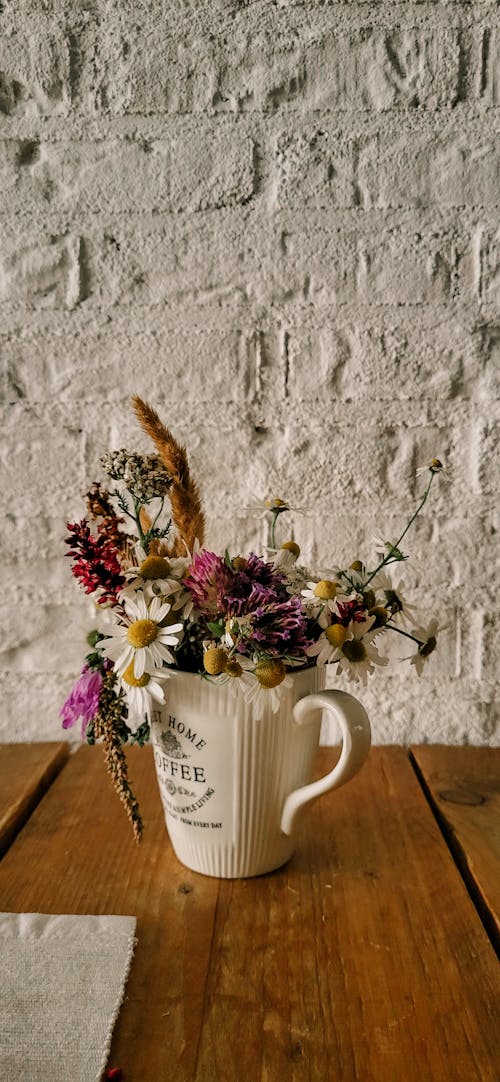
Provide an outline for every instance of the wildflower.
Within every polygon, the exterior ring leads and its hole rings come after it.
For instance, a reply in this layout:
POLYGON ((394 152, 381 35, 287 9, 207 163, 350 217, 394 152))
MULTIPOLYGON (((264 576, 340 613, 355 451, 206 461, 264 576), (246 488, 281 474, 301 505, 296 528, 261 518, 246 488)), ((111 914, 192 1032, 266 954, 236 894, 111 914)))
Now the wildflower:
POLYGON ((269 554, 272 558, 272 563, 273 567, 286 571, 294 566, 300 554, 300 548, 295 542, 290 540, 282 544, 279 549, 269 551, 269 554))
POLYGON ((151 672, 145 672, 139 678, 134 673, 134 661, 131 661, 120 677, 120 684, 125 696, 129 711, 128 718, 128 726, 133 732, 138 727, 131 724, 131 720, 135 719, 139 724, 145 717, 149 722, 153 706, 152 700, 161 704, 165 701, 162 683, 170 674, 164 669, 155 669, 151 672))
POLYGON ((371 639, 376 634, 378 629, 372 624, 370 619, 365 625, 353 623, 351 630, 351 637, 347 638, 340 649, 339 660, 339 669, 345 672, 348 678, 361 683, 366 686, 368 676, 375 672, 374 665, 384 666, 388 664, 388 658, 381 657, 371 639))
POLYGON ((264 499, 258 497, 254 497, 254 503, 244 508, 243 510, 250 513, 255 513, 264 518, 268 513, 279 514, 292 510, 299 510, 299 509, 291 507, 289 503, 280 498, 276 497, 264 499))
POLYGON ((338 614, 338 601, 347 598, 344 589, 339 583, 329 579, 323 579, 318 581, 308 581, 305 589, 301 591, 304 607, 307 615, 316 620, 321 628, 326 628, 331 622, 333 614, 338 614))
POLYGON ((322 665, 328 663, 338 662, 340 669, 345 671, 347 676, 366 685, 366 676, 374 671, 374 665, 387 665, 387 659, 381 657, 371 641, 378 631, 374 626, 374 617, 361 621, 351 621, 347 628, 340 624, 333 624, 326 628, 317 641, 308 649, 308 656, 317 657, 317 664, 322 665))
POLYGON ((204 651, 203 658, 203 663, 205 671, 211 675, 218 675, 225 670, 228 659, 228 654, 222 647, 212 646, 204 651))
POLYGON ((111 658, 116 672, 121 676, 133 661, 134 677, 139 678, 146 672, 151 672, 164 663, 174 664, 176 660, 168 646, 178 646, 183 628, 182 623, 176 623, 166 626, 162 626, 170 611, 170 604, 162 602, 156 597, 149 601, 139 590, 133 597, 122 595, 124 613, 116 618, 119 622, 114 633, 102 641, 101 648, 105 655, 111 658))
POLYGON ((447 470, 447 467, 437 458, 433 458, 429 463, 424 466, 417 468, 416 473, 417 476, 424 474, 430 471, 432 474, 441 473, 447 470))
POLYGON ((166 496, 173 482, 170 476, 158 455, 144 455, 128 452, 125 448, 112 452, 108 452, 101 457, 100 462, 106 473, 114 480, 122 480, 125 486, 135 499, 141 503, 147 503, 157 497, 166 496))
POLYGON ((438 627, 438 620, 432 619, 427 627, 416 627, 412 628, 412 635, 418 642, 418 651, 410 658, 410 662, 414 666, 419 677, 422 673, 424 665, 436 648, 438 631, 443 630, 443 628, 438 627))
POLYGON ((60 715, 62 719, 62 725, 64 729, 72 728, 81 718, 81 734, 84 739, 87 726, 96 717, 99 707, 99 699, 103 680, 100 672, 91 670, 88 664, 84 664, 80 675, 60 711, 60 715))
POLYGON ((284 662, 278 658, 274 660, 261 660, 256 664, 254 672, 257 679, 261 687, 269 689, 279 686, 283 681, 286 675, 286 668, 284 662))
POLYGON ((65 539, 65 543, 70 546, 68 556, 73 560, 72 573, 76 577, 87 594, 99 592, 98 603, 103 604, 109 601, 116 602, 118 595, 125 583, 117 548, 109 538, 103 535, 94 537, 86 520, 67 525, 70 536, 65 539))

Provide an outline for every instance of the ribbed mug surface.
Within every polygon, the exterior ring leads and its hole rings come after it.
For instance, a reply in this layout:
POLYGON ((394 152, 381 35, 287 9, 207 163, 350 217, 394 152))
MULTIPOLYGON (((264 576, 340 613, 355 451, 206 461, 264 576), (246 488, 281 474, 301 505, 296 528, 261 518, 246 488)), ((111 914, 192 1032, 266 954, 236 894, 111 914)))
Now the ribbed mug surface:
POLYGON ((295 725, 292 716, 293 705, 300 699, 325 687, 325 668, 312 667, 291 675, 291 686, 282 688, 279 709, 273 714, 270 698, 262 711, 247 702, 231 682, 218 686, 196 674, 176 672, 166 685, 166 705, 155 713, 151 728, 157 774, 168 830, 175 853, 181 862, 191 869, 210 876, 229 878, 260 875, 284 864, 294 852, 294 839, 283 833, 280 825, 284 802, 289 793, 310 781, 321 724, 321 710, 316 710, 310 723, 304 726, 295 725))

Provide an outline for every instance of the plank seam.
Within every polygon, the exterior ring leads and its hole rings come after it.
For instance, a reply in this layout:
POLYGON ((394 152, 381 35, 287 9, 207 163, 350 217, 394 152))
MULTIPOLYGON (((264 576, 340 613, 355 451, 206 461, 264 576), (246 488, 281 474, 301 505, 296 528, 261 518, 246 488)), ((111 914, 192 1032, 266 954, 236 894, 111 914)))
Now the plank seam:
POLYGON ((422 770, 410 747, 408 751, 409 760, 445 843, 455 864, 490 942, 496 954, 500 959, 500 935, 495 920, 482 896, 469 865, 466 853, 453 828, 442 813, 422 770))

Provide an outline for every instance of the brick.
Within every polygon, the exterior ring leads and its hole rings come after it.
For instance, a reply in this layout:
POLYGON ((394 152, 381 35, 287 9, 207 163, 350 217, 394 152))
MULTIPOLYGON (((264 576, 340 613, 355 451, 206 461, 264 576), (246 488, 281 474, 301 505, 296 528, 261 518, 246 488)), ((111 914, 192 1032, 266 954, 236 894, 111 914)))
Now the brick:
POLYGON ((57 673, 62 671, 70 674, 82 666, 85 649, 85 635, 92 625, 91 615, 87 613, 87 627, 81 623, 82 615, 80 605, 54 603, 36 604, 26 601, 13 606, 8 625, 0 629, 0 669, 10 671, 57 673), (62 636, 65 642, 64 661, 59 655, 62 636))
POLYGON ((3 31, 0 41, 0 114, 16 117, 39 115, 60 115, 68 112, 71 98, 70 75, 70 58, 63 27, 59 19, 31 8, 29 12, 19 11, 11 26, 6 26, 7 18, 4 19, 3 31))
POLYGON ((435 28, 431 31, 421 28, 387 30, 367 27, 355 33, 337 34, 333 31, 326 35, 319 45, 315 43, 307 50, 305 63, 308 74, 308 100, 317 108, 385 110, 391 108, 425 107, 433 109, 454 100, 457 93, 459 54, 457 30, 435 28))
POLYGON ((333 19, 320 19, 311 31, 305 32, 300 16, 285 22, 269 10, 249 11, 226 26, 220 20, 217 35, 208 26, 201 33, 186 26, 185 33, 174 36, 170 26, 154 33, 147 27, 137 25, 137 19, 123 10, 108 24, 101 70, 113 71, 113 80, 107 79, 106 99, 112 112, 151 113, 203 111, 207 109, 234 112, 275 109, 300 104, 310 108, 379 110, 421 106, 435 108, 454 100, 457 92, 459 55, 457 30, 447 28, 387 30, 369 26, 349 31, 337 29, 333 19))
POLYGON ((287 388, 291 401, 321 401, 327 395, 339 400, 404 400, 418 398, 419 402, 426 399, 454 400, 458 396, 483 398, 491 393, 493 374, 486 360, 487 345, 481 338, 466 331, 459 323, 444 316, 442 320, 435 320, 427 324, 422 320, 414 325, 406 321, 384 320, 382 327, 341 321, 331 322, 317 329, 290 327, 288 350, 289 367, 287 388))
POLYGON ((163 211, 170 209, 170 155, 168 143, 160 140, 110 138, 99 142, 40 142, 36 139, 3 141, 0 145, 0 175, 5 195, 1 212, 46 216, 49 211, 59 214, 90 212, 163 211))
POLYGON ((96 235, 86 238, 86 246, 89 288, 94 302, 105 306, 120 305, 156 306, 168 303, 197 304, 224 302, 246 297, 250 288, 254 291, 259 285, 258 270, 262 256, 262 245, 259 259, 259 233, 245 227, 245 219, 224 211, 224 216, 203 216, 199 222, 196 218, 163 223, 155 229, 119 226, 112 234, 96 235))
POLYGON ((221 327, 215 330, 174 326, 167 329, 140 327, 137 319, 128 331, 106 328, 54 335, 53 331, 40 330, 33 334, 20 333, 0 339, 0 356, 3 378, 2 399, 11 403, 22 401, 33 404, 103 399, 117 403, 120 410, 125 395, 135 393, 147 399, 151 394, 151 373, 153 364, 162 386, 155 386, 155 396, 167 394, 168 404, 194 400, 241 403, 255 387, 255 359, 240 348, 246 333, 221 327))
POLYGON ((0 690, 3 706, 0 722, 0 742, 56 740, 62 739, 77 742, 81 741, 81 729, 62 730, 58 712, 81 668, 81 660, 72 671, 60 676, 54 672, 24 672, 15 671, 0 672, 0 690))
POLYGON ((84 299, 86 288, 80 237, 69 234, 48 237, 32 235, 11 238, 3 243, 0 261, 0 303, 26 308, 43 308, 72 309, 84 299))
POLYGON ((30 513, 29 516, 58 514, 62 517, 71 513, 75 505, 75 494, 86 490, 84 459, 85 436, 78 422, 78 409, 73 402, 72 410, 67 417, 54 409, 40 421, 35 410, 17 408, 10 410, 3 427, 4 439, 0 460, 0 465, 4 471, 3 498, 10 514, 30 513))
POLYGON ((252 140, 236 128, 231 132, 221 125, 216 125, 207 130, 199 126, 190 131, 182 130, 172 138, 172 208, 176 211, 186 210, 191 211, 225 207, 248 202, 254 192, 254 150, 252 140))
POLYGON ((491 132, 482 135, 460 125, 460 129, 443 134, 430 130, 424 135, 409 128, 403 135, 385 131, 369 141, 359 152, 359 197, 362 206, 373 207, 490 206, 496 206, 499 201, 498 177, 500 170, 500 153, 498 142, 491 132))
POLYGON ((286 133, 280 137, 277 148, 276 165, 278 179, 277 206, 299 209, 309 206, 314 208, 333 207, 351 207, 360 204, 356 178, 357 170, 358 142, 344 132, 314 128, 303 134, 286 133))
POLYGON ((346 303, 355 299, 365 305, 398 305, 444 304, 450 301, 454 286, 456 255, 453 237, 444 231, 412 229, 404 224, 378 228, 373 222, 370 231, 355 230, 351 227, 332 229, 323 215, 305 217, 301 228, 295 218, 283 221, 281 237, 281 253, 276 272, 276 295, 282 300, 304 300, 317 306, 346 303))
POLYGON ((243 134, 220 131, 221 124, 208 128, 202 123, 192 131, 178 133, 170 139, 148 138, 147 127, 141 137, 104 138, 99 141, 40 141, 36 138, 6 140, 0 143, 0 181, 4 195, 1 212, 46 217, 48 212, 63 215, 79 213, 160 212, 207 209, 232 205, 248 201, 253 192, 253 147, 250 139, 243 134))

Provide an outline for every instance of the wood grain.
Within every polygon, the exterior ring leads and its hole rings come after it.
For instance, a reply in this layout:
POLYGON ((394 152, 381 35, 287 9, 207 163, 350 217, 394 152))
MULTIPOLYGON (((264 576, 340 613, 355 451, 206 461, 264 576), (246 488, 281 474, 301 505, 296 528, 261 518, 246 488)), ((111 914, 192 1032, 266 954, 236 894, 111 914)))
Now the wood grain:
MULTIPOLYGON (((500 982, 494 953, 405 752, 396 748, 373 749, 360 774, 346 787, 319 800, 305 820, 300 849, 286 869, 253 880, 217 881, 185 870, 173 856, 163 825, 149 748, 130 754, 132 779, 144 810, 146 839, 137 850, 121 808, 105 776, 99 749, 83 748, 71 759, 0 865, 0 909, 136 914, 138 944, 112 1046, 110 1065, 123 1067, 126 1082, 221 1082, 330 1082, 337 1079, 347 1082, 497 1082, 497 1007, 500 982)), ((324 771, 332 752, 321 749, 320 763, 324 771)))
POLYGON ((70 746, 65 742, 46 742, 31 744, 0 744, 0 856, 5 852, 68 758, 70 746))
POLYGON ((427 792, 457 863, 462 871, 497 951, 500 951, 500 748, 426 745, 412 748, 412 753, 427 792))

